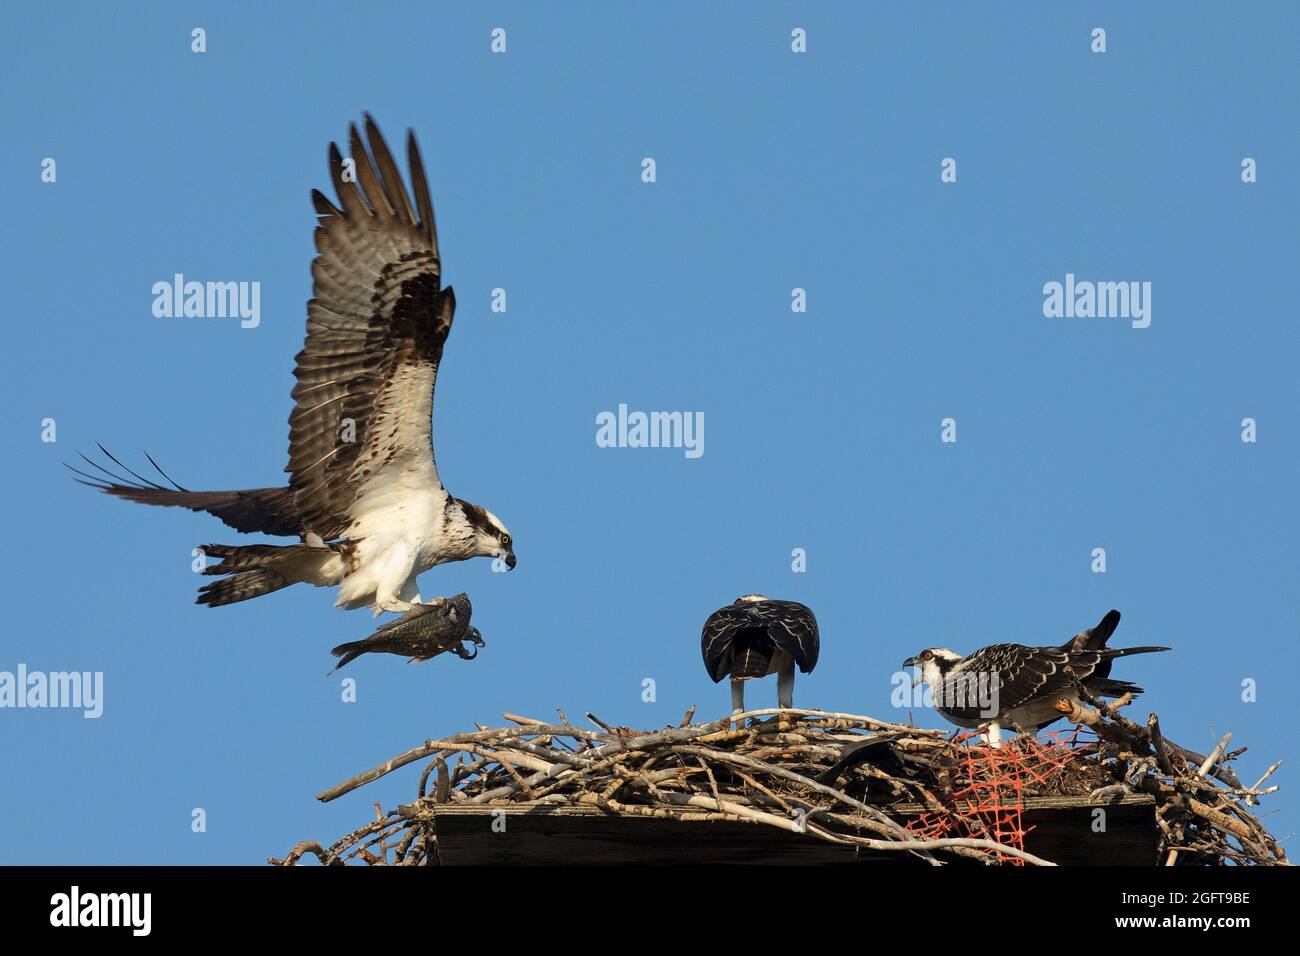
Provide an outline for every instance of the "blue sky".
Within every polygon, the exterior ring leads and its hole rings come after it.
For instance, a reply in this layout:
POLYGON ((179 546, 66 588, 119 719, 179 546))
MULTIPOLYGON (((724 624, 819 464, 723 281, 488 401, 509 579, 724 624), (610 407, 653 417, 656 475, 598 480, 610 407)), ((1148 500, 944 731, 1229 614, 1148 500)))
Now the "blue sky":
MULTIPOLYGON (((710 718, 729 704, 699 661, 699 628, 711 610, 751 590, 807 602, 822 626, 822 662, 796 685, 796 704, 892 717, 889 680, 901 660, 926 646, 1060 642, 1116 606, 1124 615, 1115 644, 1170 644, 1175 652, 1124 661, 1121 675, 1148 687, 1134 714, 1158 711, 1168 736, 1198 749, 1232 729, 1244 778, 1297 753, 1289 672, 1297 663, 1297 291, 1296 5, 1126 4, 481 4, 227 4, 35 5, 12 11, 2 46, 8 355, 4 380, 5 611, 0 669, 103 671, 104 716, 92 721, 70 710, 0 710, 0 863, 254 863, 308 838, 329 841, 416 790, 417 766, 325 806, 313 794, 418 742, 515 713, 663 726, 695 703, 710 718), (133 466, 147 448, 183 485, 219 489, 282 483, 293 356, 302 345, 314 221, 308 190, 328 185, 325 148, 369 109, 393 142, 415 127, 428 165, 446 273, 460 304, 440 375, 434 425, 441 475, 455 494, 490 506, 514 533, 519 569, 499 575, 483 560, 427 571, 424 596, 468 590, 487 646, 475 662, 366 656, 328 680, 330 646, 370 634, 369 615, 332 609, 333 592, 300 587, 226 609, 195 606, 191 547, 241 538, 210 517, 116 502, 74 484, 59 463, 100 441, 133 466), (178 272, 195 279, 261 282, 261 324, 153 317, 151 285, 178 272), (596 415, 618 408, 704 412, 706 452, 596 447, 596 415), (1152 283, 1152 325, 1043 315, 1044 283, 1081 279, 1152 283), (357 678, 357 703, 340 701, 340 678, 357 678), (492 28, 507 29, 507 53, 488 51, 492 28), (790 52, 792 28, 807 29, 808 53, 790 52), (190 52, 193 27, 207 29, 207 53, 190 52), (939 181, 944 157, 957 159, 957 183, 939 181), (957 443, 940 442, 940 421, 957 420, 957 443), (1241 182, 1242 158, 1257 160, 1258 182, 1241 182), (791 312, 793 288, 807 289, 807 313, 791 312), (1258 421, 1258 442, 1241 442, 1244 417, 1258 421), (1107 52, 1089 50, 1096 26, 1107 29, 1107 52), (641 182, 642 158, 655 158, 657 182, 641 182), (43 158, 57 160, 57 182, 41 182, 43 158), (496 287, 507 289, 508 312, 489 309, 496 287), (807 572, 791 572, 792 549, 806 549, 807 572), (44 418, 57 420, 57 443, 41 442, 44 418), (206 811, 207 832, 190 831, 194 807, 206 811)), ((1285 836, 1298 820, 1285 789, 1268 823, 1285 836)), ((771 680, 750 690, 751 702, 775 701, 771 680)))

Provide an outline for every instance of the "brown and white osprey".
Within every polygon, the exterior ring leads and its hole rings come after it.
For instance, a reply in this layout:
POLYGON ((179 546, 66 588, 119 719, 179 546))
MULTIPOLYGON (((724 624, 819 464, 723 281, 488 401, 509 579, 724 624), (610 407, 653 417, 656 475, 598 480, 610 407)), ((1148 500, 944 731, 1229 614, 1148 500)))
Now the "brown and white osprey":
POLYGON ((305 346, 297 357, 290 424, 288 487, 196 492, 181 487, 159 470, 172 489, 140 476, 109 455, 135 482, 87 460, 110 480, 79 472, 91 484, 112 495, 145 504, 184 507, 213 514, 236 531, 300 537, 295 545, 202 546, 207 555, 222 559, 203 573, 224 576, 200 589, 198 603, 219 606, 253 598, 298 583, 339 587, 337 606, 403 613, 420 601, 416 576, 435 565, 481 556, 500 558, 511 569, 516 565, 511 534, 490 510, 452 496, 440 482, 432 444, 432 408, 436 377, 455 310, 454 290, 440 286, 441 268, 430 192, 413 132, 408 134, 408 155, 415 205, 411 202, 397 166, 371 116, 365 116, 368 152, 353 124, 350 139, 355 175, 347 175, 338 147, 330 143, 329 169, 342 209, 314 189, 311 196, 319 218, 305 346))
POLYGON ((902 664, 919 669, 913 687, 924 683, 931 693, 935 710, 959 727, 980 729, 993 747, 1000 747, 1003 727, 1030 736, 1063 717, 1055 706, 1060 699, 1079 703, 1079 686, 1098 697, 1117 698, 1125 694, 1140 695, 1144 689, 1132 683, 1109 677, 1115 658, 1171 650, 1161 646, 1110 648, 1105 645, 1119 624, 1120 612, 1111 609, 1098 624, 1058 646, 1033 647, 1017 644, 992 644, 965 656, 943 647, 930 647, 902 664))

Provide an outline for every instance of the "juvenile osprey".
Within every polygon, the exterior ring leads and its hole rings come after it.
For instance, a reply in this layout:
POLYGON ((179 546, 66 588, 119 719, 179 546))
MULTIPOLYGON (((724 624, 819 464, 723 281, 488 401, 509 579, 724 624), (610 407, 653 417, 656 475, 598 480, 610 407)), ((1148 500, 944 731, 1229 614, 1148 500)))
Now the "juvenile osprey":
POLYGON ((286 487, 191 492, 159 471, 172 489, 140 476, 109 455, 135 482, 91 462, 108 480, 80 472, 95 488, 132 501, 209 512, 239 532, 300 537, 293 545, 203 545, 205 554, 222 559, 203 573, 228 576, 201 587, 197 603, 219 606, 249 599, 298 583, 339 587, 337 606, 404 613, 420 602, 416 576, 435 565, 481 556, 501 558, 510 569, 516 565, 511 536, 497 517, 481 506, 453 497, 440 482, 434 456, 431 421, 435 381, 456 306, 453 289, 440 287, 441 268, 430 192, 413 132, 408 134, 408 158, 415 202, 413 206, 397 166, 372 118, 365 116, 368 152, 353 124, 351 131, 352 175, 347 176, 337 145, 329 145, 329 168, 341 209, 315 189, 311 196, 318 216, 305 346, 296 359, 286 487))
POLYGON ((703 659, 710 677, 715 683, 730 676, 733 713, 743 713, 744 682, 777 673, 778 707, 791 708, 796 663, 802 672, 809 673, 815 668, 819 654, 819 635, 816 620, 810 609, 797 602, 770 599, 760 594, 749 594, 714 612, 704 624, 701 643, 703 659))
POLYGON ((1170 650, 1166 647, 1149 646, 1115 649, 1104 647, 1120 620, 1119 612, 1111 609, 1096 627, 1086 630, 1060 646, 1035 648, 1017 644, 993 644, 964 657, 945 647, 930 648, 904 662, 903 667, 916 666, 920 672, 915 684, 926 683, 933 696, 936 711, 960 727, 985 729, 990 743, 999 747, 1003 726, 1030 736, 1063 716, 1054 706, 1061 699, 1079 703, 1078 688, 1080 684, 1095 696, 1116 698, 1128 693, 1137 696, 1144 689, 1129 682, 1109 679, 1114 658, 1170 650))

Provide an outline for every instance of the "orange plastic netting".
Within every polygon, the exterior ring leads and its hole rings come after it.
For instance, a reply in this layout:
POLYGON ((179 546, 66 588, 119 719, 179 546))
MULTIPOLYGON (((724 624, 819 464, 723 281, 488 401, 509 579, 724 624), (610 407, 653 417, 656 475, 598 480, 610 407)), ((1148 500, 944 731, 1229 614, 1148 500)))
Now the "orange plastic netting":
MULTIPOLYGON (((946 813, 925 812, 909 822, 908 829, 925 839, 968 837, 991 839, 1004 846, 1025 850, 1025 836, 1032 828, 1026 829, 1023 819, 1025 797, 1050 791, 1054 779, 1078 758, 1079 749, 1096 741, 1084 728, 1077 727, 1070 731, 1046 733, 1029 743, 1016 740, 996 749, 984 744, 982 736, 975 732, 962 733, 956 739, 961 746, 958 765, 952 770, 953 786, 946 813)), ((1025 861, 1014 856, 997 854, 998 862, 1024 866, 1025 861)))

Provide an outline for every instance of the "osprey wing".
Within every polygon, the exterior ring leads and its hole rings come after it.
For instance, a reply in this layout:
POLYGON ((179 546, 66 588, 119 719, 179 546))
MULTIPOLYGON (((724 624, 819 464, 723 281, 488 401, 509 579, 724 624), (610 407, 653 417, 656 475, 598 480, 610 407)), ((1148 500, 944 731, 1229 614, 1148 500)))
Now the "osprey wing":
POLYGON ((287 472, 302 528, 329 540, 343 535, 351 525, 352 506, 371 474, 396 462, 421 483, 440 487, 432 446, 432 404, 438 368, 454 314, 453 290, 440 288, 440 264, 432 206, 424 169, 413 134, 408 136, 408 155, 415 200, 413 208, 399 170, 371 117, 365 117, 369 153, 354 126, 351 131, 352 174, 347 176, 337 145, 330 144, 329 168, 342 209, 315 190, 312 195, 319 220, 315 238, 318 254, 313 263, 313 298, 308 302, 307 339, 296 360, 287 472))
POLYGON ((737 650, 744 652, 752 650, 753 640, 741 639, 762 632, 746 606, 733 604, 719 609, 709 616, 704 625, 701 640, 702 657, 710 677, 715 683, 732 674, 736 663, 737 650))
POLYGON ((817 664, 820 649, 819 630, 814 614, 808 607, 798 602, 779 600, 770 600, 753 605, 755 615, 766 623, 768 635, 777 648, 790 655, 803 673, 810 673, 817 664))
POLYGON ((976 651, 949 672, 941 690, 943 695, 937 702, 945 712, 970 720, 991 719, 979 702, 995 691, 997 712, 1002 714, 1034 699, 1072 689, 1077 676, 1067 669, 1071 656, 1064 648, 1036 648, 1015 644, 994 644, 976 651))

